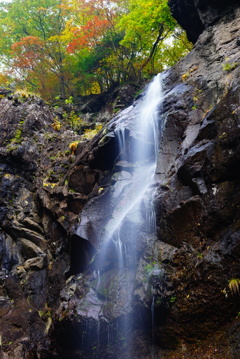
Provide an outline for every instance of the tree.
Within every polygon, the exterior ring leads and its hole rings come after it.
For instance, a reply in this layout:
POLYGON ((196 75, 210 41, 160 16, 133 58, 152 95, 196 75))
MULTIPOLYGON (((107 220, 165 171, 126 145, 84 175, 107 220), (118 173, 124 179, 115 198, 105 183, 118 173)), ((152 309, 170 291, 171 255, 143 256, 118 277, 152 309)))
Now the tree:
POLYGON ((65 34, 69 40, 67 50, 75 59, 75 74, 81 82, 84 87, 85 79, 95 90, 97 82, 99 90, 103 91, 111 87, 113 83, 118 81, 116 74, 115 67, 118 66, 119 59, 120 41, 123 37, 123 34, 116 30, 115 25, 117 18, 123 10, 118 1, 96 0, 83 0, 81 1, 71 1, 71 5, 75 10, 75 15, 72 20, 65 29, 65 34))
POLYGON ((120 44, 131 50, 132 57, 129 60, 131 66, 140 78, 145 71, 145 77, 148 72, 151 75, 163 70, 169 60, 163 56, 164 50, 171 48, 171 52, 175 46, 179 48, 176 55, 175 53, 175 62, 188 51, 191 46, 186 39, 184 43, 180 35, 177 39, 176 34, 181 32, 176 22, 172 17, 168 5, 168 0, 129 0, 128 7, 128 11, 119 19, 118 26, 120 30, 125 30, 125 35, 120 44), (181 46, 178 44, 182 42, 181 46))
POLYGON ((46 84, 54 83, 52 87, 56 87, 55 92, 59 92, 64 97, 66 97, 67 84, 65 70, 65 66, 67 54, 63 45, 59 38, 65 26, 65 20, 60 0, 14 0, 10 3, 1 5, 0 28, 1 35, 0 48, 2 59, 5 64, 10 70, 11 74, 14 75, 17 81, 24 82, 30 90, 37 90, 46 96, 46 84))
POLYGON ((11 77, 15 84, 40 93, 45 99, 52 100, 59 95, 64 99, 77 94, 83 95, 105 91, 116 84, 132 81, 136 82, 153 75, 174 63, 188 50, 189 45, 182 31, 171 16, 166 0, 13 0, 9 3, 0 2, 0 54, 2 62, 2 79, 11 77))

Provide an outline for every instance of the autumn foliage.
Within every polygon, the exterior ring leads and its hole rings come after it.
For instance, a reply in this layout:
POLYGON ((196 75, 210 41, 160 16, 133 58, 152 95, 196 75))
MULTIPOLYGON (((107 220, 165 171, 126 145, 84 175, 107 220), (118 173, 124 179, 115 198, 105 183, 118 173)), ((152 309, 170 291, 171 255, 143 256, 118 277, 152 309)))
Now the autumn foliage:
POLYGON ((14 65, 17 67, 24 69, 32 69, 43 56, 44 52, 43 51, 43 41, 41 41, 38 37, 34 36, 29 36, 22 38, 20 41, 16 42, 11 46, 13 55, 14 55, 14 65))
POLYGON ((79 94, 83 95, 105 91, 115 84, 130 81, 140 81, 145 78, 151 76, 177 61, 188 49, 189 45, 182 30, 178 28, 170 13, 166 0, 36 0, 14 0, 10 2, 0 1, 0 52, 3 64, 0 82, 5 78, 17 85, 39 93, 46 99, 51 101, 57 96, 65 98, 79 94))
POLYGON ((81 49, 85 48, 89 48, 89 50, 101 42, 101 38, 107 30, 109 26, 108 21, 99 19, 97 16, 94 16, 93 19, 88 20, 88 22, 83 26, 79 28, 73 29, 72 31, 74 38, 74 39, 70 41, 69 45, 67 46, 67 50, 69 53, 73 53, 81 49))

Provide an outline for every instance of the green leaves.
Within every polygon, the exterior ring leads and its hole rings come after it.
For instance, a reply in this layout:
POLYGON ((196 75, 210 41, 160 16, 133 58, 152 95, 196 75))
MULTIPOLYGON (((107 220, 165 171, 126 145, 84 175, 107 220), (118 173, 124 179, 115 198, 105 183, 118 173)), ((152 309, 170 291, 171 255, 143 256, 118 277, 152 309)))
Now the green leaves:
POLYGON ((118 28, 125 31, 125 35, 120 44, 129 49, 134 48, 135 52, 134 57, 135 67, 138 67, 142 71, 144 67, 148 66, 147 72, 156 73, 162 70, 168 62, 168 57, 172 57, 171 56, 168 50, 168 54, 163 51, 166 49, 171 49, 171 52, 175 46, 179 47, 178 53, 174 60, 177 61, 181 55, 186 50, 186 46, 180 49, 179 45, 181 41, 180 37, 177 42, 174 38, 174 33, 177 27, 176 21, 172 18, 167 0, 130 0, 129 5, 128 12, 122 16, 118 23, 118 28))
POLYGON ((78 93, 84 95, 106 90, 116 83, 123 83, 127 81, 138 81, 155 74, 170 66, 186 53, 189 44, 181 31, 172 17, 166 0, 13 0, 8 3, 0 2, 0 56, 3 64, 0 76, 0 85, 4 85, 4 79, 12 80, 17 86, 25 88, 30 91, 38 91, 41 96, 50 101, 60 94, 63 99, 78 93))

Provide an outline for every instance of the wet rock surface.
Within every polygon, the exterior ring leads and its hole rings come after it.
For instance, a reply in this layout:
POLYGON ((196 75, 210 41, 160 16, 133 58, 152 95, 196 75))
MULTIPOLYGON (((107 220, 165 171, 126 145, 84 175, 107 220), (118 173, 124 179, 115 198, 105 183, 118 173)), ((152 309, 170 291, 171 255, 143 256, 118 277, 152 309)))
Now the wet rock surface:
MULTIPOLYGON (((99 244, 96 233, 106 224, 110 214, 109 197, 115 182, 113 173, 125 181, 132 175, 135 160, 119 162, 120 147, 116 143, 116 132, 121 117, 126 116, 122 128, 128 140, 126 149, 130 152, 138 139, 134 125, 136 103, 117 116, 92 140, 79 145, 75 155, 70 153, 69 143, 81 138, 63 127, 58 131, 53 129, 54 115, 40 99, 19 97, 6 92, 0 102, 0 124, 1 136, 0 159, 0 261, 1 265, 0 280, 0 359, 46 358, 127 358, 129 341, 132 347, 131 359, 159 357, 167 359, 219 358, 236 359, 239 355, 240 221, 239 177, 240 159, 239 104, 240 46, 239 9, 230 11, 235 2, 229 2, 228 11, 220 1, 218 8, 213 0, 207 4, 199 0, 197 10, 202 26, 193 36, 199 37, 192 52, 163 76, 164 96, 159 120, 165 123, 161 138, 157 170, 153 185, 156 212, 157 236, 147 236, 143 227, 136 246, 136 259, 128 258, 130 270, 120 274, 116 271, 116 260, 114 248, 108 250, 100 281, 95 265, 99 257, 99 244), (118 329, 130 313, 133 323, 123 331, 118 329), (123 300, 133 291, 132 302, 123 300), (208 8, 217 9, 216 14, 209 12, 208 8), (130 289, 127 279, 131 279, 130 289)), ((124 106, 130 102, 128 89, 123 97, 124 106)), ((126 225, 126 245, 128 236, 126 225)), ((189 7, 190 1, 183 4, 189 7)))
MULTIPOLYGON (((239 87, 238 83, 239 69, 239 9, 226 15, 220 22, 203 32, 191 53, 164 76, 164 86, 165 94, 159 119, 165 123, 161 141, 155 181, 156 194, 155 198, 158 240, 144 241, 144 233, 138 249, 138 262, 136 275, 133 279, 134 304, 128 308, 135 323, 130 332, 126 331, 128 337, 132 335, 133 357, 149 357, 154 352, 164 358, 202 358, 212 356, 218 358, 235 358, 238 352, 235 334, 229 341, 229 333, 236 333, 237 318, 239 310, 239 295, 228 286, 232 279, 239 277, 239 170, 238 146, 239 138, 239 87), (136 340, 136 335, 142 345, 141 350, 136 340)), ((67 314, 64 320, 74 326, 86 320, 91 327, 90 332, 99 354, 87 354, 91 357, 97 356, 109 358, 124 357, 124 347, 128 346, 126 339, 121 343, 120 335, 105 343, 107 349, 103 350, 104 337, 109 338, 109 327, 96 319, 103 315, 102 320, 111 323, 113 332, 119 327, 123 316, 120 296, 117 302, 117 311, 113 310, 111 292, 121 288, 122 282, 112 280, 115 276, 111 262, 106 257, 104 281, 101 288, 96 286, 96 273, 90 272, 84 285, 76 282, 76 288, 88 288, 82 300, 75 294, 70 295, 68 303, 59 308, 62 314, 66 308, 82 303, 87 311, 78 312, 76 321, 71 315, 67 314), (98 343, 98 324, 105 334, 98 343)), ((81 215, 85 219, 79 228, 79 235, 88 240, 98 249, 95 234, 107 221, 109 211, 107 207, 109 190, 114 184, 110 182, 108 173, 101 172, 103 186, 98 197, 94 196, 85 206, 81 215)), ((83 164, 89 163, 92 169, 106 171, 117 161, 118 153, 113 137, 118 117, 109 126, 108 134, 95 138, 79 156, 76 162, 76 170, 83 164), (101 144, 114 150, 111 160, 101 148, 101 144), (109 166, 102 166, 104 157, 109 166)), ((131 122, 135 115, 130 111, 125 126, 129 132, 129 149, 135 137, 131 122)), ((76 349, 81 357, 90 347, 76 349)), ((123 170, 130 174, 132 164, 127 163, 123 170)), ((63 336, 66 330, 60 325, 57 329, 63 336)), ((82 333, 83 329, 78 328, 78 332, 82 333)))

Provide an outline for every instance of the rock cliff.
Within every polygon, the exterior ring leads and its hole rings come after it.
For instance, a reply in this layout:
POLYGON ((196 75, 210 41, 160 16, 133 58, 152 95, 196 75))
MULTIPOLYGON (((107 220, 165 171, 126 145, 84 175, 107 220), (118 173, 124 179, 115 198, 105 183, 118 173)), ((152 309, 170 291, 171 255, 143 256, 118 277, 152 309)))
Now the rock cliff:
MULTIPOLYGON (((196 43, 192 51, 181 61, 163 75, 164 96, 159 120, 164 122, 154 187, 157 230, 157 237, 147 242, 142 234, 138 247, 139 262, 134 280, 134 332, 129 334, 132 338, 134 350, 133 358, 161 357, 165 359, 182 358, 216 358, 233 359, 239 357, 240 269, 239 265, 240 245, 240 179, 240 89, 239 85, 240 65, 240 10, 236 2, 186 1, 180 3, 176 1, 169 1, 177 18, 183 19, 180 10, 189 9, 188 21, 183 21, 182 26, 192 25, 188 36, 196 43)), ((0 105, 1 146, 0 151, 0 216, 1 220, 0 239, 1 254, 0 293, 0 358, 9 359, 30 358, 125 358, 126 338, 116 336, 117 323, 122 314, 121 297, 114 308, 108 299, 117 288, 111 288, 112 269, 109 258, 106 265, 105 285, 99 291, 92 261, 99 249, 95 233, 109 215, 108 198, 113 183, 111 177, 113 168, 117 173, 119 151, 114 132, 120 113, 92 141, 80 143, 75 155, 69 152, 69 143, 81 138, 65 128, 54 129, 55 116, 44 102, 36 97, 10 94, 2 89, 0 105), (96 330, 97 316, 104 300, 105 310, 103 321, 107 319, 99 334, 96 330), (86 341, 86 333, 96 339, 98 351, 86 341), (77 231, 80 217, 89 219, 81 232, 77 231), (115 335, 119 340, 108 347, 106 337, 115 335)), ((131 112, 125 123, 130 149, 136 138, 131 126, 135 115, 131 112)))
POLYGON ((171 9, 173 17, 174 17, 187 33, 188 38, 191 42, 195 43, 202 32, 207 28, 215 23, 225 15, 231 12, 239 6, 238 0, 230 0, 226 2, 225 0, 173 0, 169 0, 169 5, 171 9))

